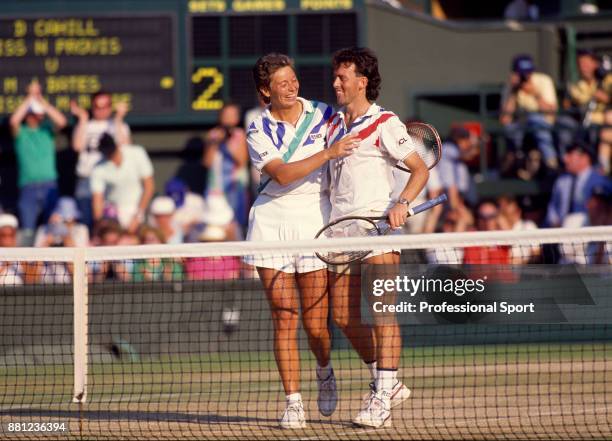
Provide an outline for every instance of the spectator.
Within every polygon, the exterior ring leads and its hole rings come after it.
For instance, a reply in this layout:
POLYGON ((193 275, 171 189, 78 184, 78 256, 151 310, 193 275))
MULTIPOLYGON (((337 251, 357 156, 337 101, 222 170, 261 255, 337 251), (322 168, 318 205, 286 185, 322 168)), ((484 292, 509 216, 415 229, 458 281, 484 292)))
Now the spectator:
MULTIPOLYGON (((235 224, 233 211, 225 198, 221 195, 216 195, 210 194, 206 200, 206 209, 203 214, 202 219, 204 223, 198 235, 197 240, 201 242, 215 242, 238 239, 235 224)), ((188 259, 186 263, 186 270, 188 279, 193 280, 230 279, 239 277, 241 270, 241 263, 240 259, 234 256, 225 256, 223 257, 212 257, 188 259)))
MULTIPOLYGON (((520 231, 535 230, 538 228, 534 221, 524 219, 522 209, 515 197, 507 195, 498 198, 497 202, 499 207, 499 221, 501 229, 507 230, 520 231)), ((541 250, 539 246, 530 247, 525 245, 514 245, 510 250, 511 263, 516 264, 534 263, 541 254, 541 250)))
POLYGON ((538 148, 541 152, 545 163, 549 168, 555 169, 559 166, 551 132, 558 106, 555 87, 551 78, 546 74, 535 71, 535 66, 530 55, 518 55, 513 59, 511 75, 502 95, 502 101, 500 121, 503 126, 512 151, 516 156, 522 156, 523 141, 527 132, 533 134, 538 148))
POLYGON ((612 155, 612 109, 608 109, 604 114, 604 126, 600 132, 598 151, 599 162, 602 168, 602 173, 609 177, 611 173, 611 166, 610 162, 612 155))
POLYGON ((202 214, 206 209, 204 198, 200 195, 190 191, 186 183, 178 178, 173 178, 166 183, 165 192, 174 202, 176 209, 173 218, 176 223, 183 233, 183 237, 188 237, 192 229, 200 222, 202 214))
POLYGON ((89 245, 89 233, 87 227, 83 224, 77 222, 80 216, 75 200, 69 197, 63 197, 59 199, 54 210, 49 219, 48 223, 39 227, 36 234, 34 244, 35 247, 84 247, 89 245))
MULTIPOLYGON (((99 246, 114 246, 118 245, 123 234, 121 227, 116 219, 104 218, 95 223, 93 230, 92 245, 99 246)), ((89 264, 89 273, 90 281, 95 282, 101 282, 107 280, 131 280, 131 274, 127 275, 121 266, 121 262, 103 260, 105 261, 94 261, 89 264)))
MULTIPOLYGON (((16 217, 11 214, 0 214, 0 248, 7 247, 17 247, 17 239, 18 221, 16 217)), ((24 268, 19 262, 0 261, 0 285, 22 285, 25 279, 24 268)))
POLYGON ((471 152, 473 148, 475 141, 469 131, 462 127, 453 127, 447 140, 443 145, 442 149, 443 153, 438 166, 437 165, 442 186, 449 196, 449 206, 452 211, 456 211, 463 212, 467 210, 466 201, 471 205, 475 204, 474 185, 467 166, 464 161, 471 152))
POLYGON ((569 98, 564 100, 564 109, 571 110, 574 117, 564 116, 559 118, 559 141, 561 153, 575 140, 576 136, 591 145, 596 145, 599 131, 604 122, 604 114, 606 107, 610 102, 612 91, 612 74, 607 73, 601 64, 601 62, 592 50, 579 50, 577 54, 577 62, 580 78, 577 82, 570 84, 567 93, 569 98), (582 130, 586 131, 583 135, 579 135, 582 130))
MULTIPOLYGON (((595 185, 592 189, 586 204, 587 212, 572 213, 564 219, 563 227, 568 228, 580 228, 586 226, 596 226, 603 225, 607 226, 612 224, 612 182, 608 180, 595 185)), ((566 244, 560 245, 561 263, 596 264, 608 264, 612 263, 612 243, 592 242, 587 244, 584 248, 577 247, 576 244, 566 244)))
POLYGON ((164 243, 174 244, 183 243, 183 232, 180 226, 175 220, 176 207, 173 199, 168 196, 159 196, 152 200, 150 210, 151 216, 150 225, 160 230, 164 237, 164 243))
MULTIPOLYGON (((137 260, 134 265, 133 281, 175 281, 183 279, 183 269, 181 264, 174 259, 168 258, 157 258, 155 257, 143 260, 137 260)), ((139 230, 139 237, 142 244, 149 245, 164 244, 164 236, 161 230, 144 225, 139 230)))
MULTIPOLYGON (((213 257, 192 258, 187 260, 185 267, 186 275, 188 280, 232 280, 240 277, 241 261, 239 257, 233 256, 211 256, 213 257)), ((218 242, 227 240, 227 231, 224 225, 220 225, 208 224, 202 232, 199 237, 200 242, 208 243, 213 242, 218 242)))
POLYGON ((248 223, 249 200, 248 175, 248 152, 245 131, 239 126, 240 120, 240 110, 238 106, 228 102, 219 112, 219 124, 207 133, 206 138, 207 149, 205 163, 209 171, 209 182, 206 194, 217 192, 224 194, 233 210, 236 220, 244 232, 248 223))
POLYGON ((37 224, 37 219, 41 212, 45 223, 58 198, 56 159, 55 130, 60 130, 66 126, 66 117, 43 98, 41 86, 38 82, 33 82, 29 85, 27 96, 10 117, 10 124, 12 133, 15 139, 15 151, 17 160, 19 195, 18 207, 22 227, 29 243, 37 224), (49 117, 50 123, 45 119, 45 115, 49 117))
POLYGON ((566 216, 571 213, 579 212, 586 213, 586 198, 591 194, 592 188, 607 179, 595 171, 592 165, 591 153, 589 148, 583 143, 576 142, 569 147, 564 156, 564 161, 566 173, 558 177, 554 184, 546 218, 546 225, 553 227, 557 227, 561 226, 566 216))
POLYGON ((104 92, 99 92, 92 96, 91 118, 86 110, 78 106, 75 101, 71 101, 71 112, 77 119, 77 124, 73 131, 72 140, 73 149, 78 153, 78 160, 76 168, 76 172, 78 179, 75 194, 82 217, 82 221, 91 229, 93 221, 92 208, 92 198, 89 180, 94 167, 102 158, 98 145, 100 138, 105 132, 114 137, 116 143, 120 146, 131 144, 131 135, 129 127, 124 121, 128 111, 128 104, 124 102, 118 102, 115 106, 115 114, 113 114, 111 94, 104 92))
MULTIPOLYGON (((508 246, 477 246, 475 247, 469 247, 465 248, 463 260, 463 264, 506 264, 510 263, 510 250, 508 246)), ((477 207, 477 217, 476 226, 479 231, 495 231, 501 229, 499 211, 495 203, 488 201, 484 201, 477 207)))
POLYGON ((109 204, 116 209, 119 222, 121 226, 131 232, 135 232, 144 219, 144 215, 154 191, 153 168, 150 160, 145 150, 141 146, 127 145, 119 147, 112 136, 105 134, 100 138, 99 147, 103 160, 94 167, 91 175, 92 205, 95 222, 102 218, 105 208, 105 204, 109 204))

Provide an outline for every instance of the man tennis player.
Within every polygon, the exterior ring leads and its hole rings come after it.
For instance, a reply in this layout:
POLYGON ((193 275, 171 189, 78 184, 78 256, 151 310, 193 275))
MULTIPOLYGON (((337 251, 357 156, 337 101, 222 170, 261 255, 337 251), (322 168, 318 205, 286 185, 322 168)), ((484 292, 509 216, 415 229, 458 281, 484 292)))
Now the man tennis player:
MULTIPOLYGON (((291 59, 285 55, 272 53, 261 57, 254 66, 253 73, 257 92, 268 105, 247 129, 247 136, 250 158, 255 167, 262 172, 260 193, 251 210, 247 240, 285 241, 311 239, 329 219, 330 207, 328 190, 327 167, 328 160, 350 155, 356 145, 355 138, 348 137, 326 149, 325 140, 326 123, 333 113, 331 106, 298 97, 299 85, 291 59)), ((337 400, 336 382, 330 361, 330 338, 328 326, 327 266, 313 254, 276 255, 251 256, 244 261, 256 266, 271 308, 274 327, 274 353, 286 396, 286 409, 279 424, 282 428, 295 429, 304 428, 306 423, 300 390, 300 364, 297 340, 297 330, 300 304, 302 309, 302 320, 311 350, 317 359, 318 407, 322 415, 329 416, 335 411, 337 400)))
MULTIPOLYGON (((346 136, 355 135, 361 142, 350 156, 333 159, 330 163, 330 197, 332 205, 331 219, 350 215, 379 216, 385 213, 392 228, 397 229, 406 223, 409 204, 416 198, 428 180, 429 174, 427 167, 415 150, 404 125, 395 114, 380 107, 373 101, 378 97, 381 81, 376 54, 366 48, 349 48, 336 52, 333 58, 334 80, 333 85, 340 109, 328 123, 327 139, 329 146, 346 136), (412 173, 397 201, 390 198, 394 187, 393 166, 401 160, 412 173)), ((360 307, 360 276, 356 267, 347 268, 331 267, 329 273, 330 294, 334 321, 342 330, 362 359, 368 365, 374 381, 370 385, 371 390, 353 421, 357 425, 369 427, 383 427, 391 424, 391 409, 409 397, 411 391, 396 377, 402 348, 400 330, 395 320, 381 321, 374 320, 374 329, 362 322, 360 307)), ((364 263, 399 265, 399 249, 371 253, 364 263)))

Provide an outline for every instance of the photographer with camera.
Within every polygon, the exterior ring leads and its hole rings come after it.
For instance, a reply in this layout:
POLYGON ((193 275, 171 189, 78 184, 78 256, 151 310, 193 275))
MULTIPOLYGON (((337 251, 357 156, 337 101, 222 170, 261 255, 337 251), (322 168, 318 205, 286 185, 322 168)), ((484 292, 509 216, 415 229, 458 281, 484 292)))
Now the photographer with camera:
POLYGON ((204 155, 204 164, 209 170, 207 187, 205 191, 205 198, 211 192, 224 194, 235 213, 235 219, 244 233, 248 224, 248 215, 250 206, 249 187, 249 175, 248 164, 249 158, 245 131, 240 126, 240 108, 235 104, 227 102, 219 112, 218 125, 209 131, 205 136, 206 149, 204 155))
MULTIPOLYGON (((600 59, 592 50, 586 49, 577 50, 577 66, 580 77, 578 81, 569 84, 563 106, 570 114, 560 118, 558 128, 560 147, 563 154, 567 147, 577 139, 585 142, 592 146, 596 145, 600 137, 600 131, 604 123, 606 109, 610 106, 612 91, 612 75, 610 71, 609 61, 600 59)), ((599 155, 600 162, 605 167, 606 162, 609 170, 609 152, 599 155)))
POLYGON ((535 65, 531 56, 527 55, 516 55, 512 62, 512 71, 507 84, 502 94, 502 100, 500 122, 503 126, 511 150, 519 160, 523 155, 523 142, 526 134, 532 134, 547 166, 554 170, 558 168, 558 157, 553 143, 552 130, 558 106, 555 86, 550 76, 541 72, 536 72, 535 65))
POLYGON ((40 226, 37 231, 34 243, 34 247, 84 247, 89 245, 89 233, 87 227, 83 224, 77 222, 80 217, 80 213, 74 199, 70 197, 61 197, 54 209, 47 224, 40 226))
MULTIPOLYGON (((79 213, 75 200, 69 197, 62 197, 58 201, 49 219, 48 223, 39 227, 36 233, 34 244, 35 247, 84 247, 89 245, 89 233, 87 227, 83 224, 78 223, 79 213)), ((52 284, 61 283, 71 283, 72 277, 72 265, 65 262, 40 262, 33 268, 29 269, 30 275, 33 276, 38 283, 48 283, 52 284)))

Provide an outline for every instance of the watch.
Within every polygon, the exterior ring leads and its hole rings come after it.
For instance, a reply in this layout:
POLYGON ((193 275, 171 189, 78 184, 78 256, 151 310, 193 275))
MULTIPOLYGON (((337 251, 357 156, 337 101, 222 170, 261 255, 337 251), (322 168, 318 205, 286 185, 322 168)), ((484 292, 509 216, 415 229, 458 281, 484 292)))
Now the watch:
POLYGON ((410 203, 407 199, 403 198, 401 198, 396 201, 397 205, 398 204, 406 205, 408 207, 410 203))

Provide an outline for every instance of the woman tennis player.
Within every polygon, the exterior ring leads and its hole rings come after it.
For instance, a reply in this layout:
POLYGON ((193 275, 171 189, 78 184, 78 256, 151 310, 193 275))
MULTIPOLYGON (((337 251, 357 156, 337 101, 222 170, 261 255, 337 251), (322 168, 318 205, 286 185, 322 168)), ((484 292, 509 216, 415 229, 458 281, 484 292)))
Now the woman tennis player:
MULTIPOLYGON (((409 204, 415 199, 427 182, 429 175, 428 168, 416 151, 404 125, 395 114, 373 103, 378 96, 381 82, 376 55, 366 47, 339 50, 333 57, 334 80, 333 85, 340 108, 329 123, 327 135, 328 143, 333 143, 349 135, 356 135, 361 142, 351 156, 330 161, 331 181, 330 186, 332 209, 331 220, 350 215, 371 216, 387 215, 391 228, 399 228, 406 222, 409 204), (399 160, 412 172, 410 178, 396 201, 391 198, 394 185, 393 168, 399 160)), ((341 329, 370 370, 374 381, 360 411, 353 421, 357 425, 371 427, 389 426, 391 422, 391 409, 409 397, 410 391, 397 377, 402 345, 399 325, 393 320, 374 321, 374 330, 361 320, 360 300, 361 296, 360 276, 355 270, 358 266, 349 268, 330 268, 329 283, 334 321, 341 329)), ((399 249, 370 253, 363 263, 395 265, 399 264, 399 249)))
MULTIPOLYGON (((330 106, 298 97, 299 84, 291 59, 285 55, 272 53, 261 57, 254 66, 253 73, 257 92, 268 105, 246 131, 251 161, 262 174, 259 195, 250 212, 247 240, 256 241, 287 241, 313 238, 317 231, 328 221, 330 210, 327 180, 327 164, 329 160, 350 155, 356 144, 354 137, 346 138, 327 149, 325 142, 326 124, 333 112, 330 106)), ((274 353, 286 395, 286 409, 279 424, 283 428, 295 429, 305 427, 306 423, 300 391, 300 365, 297 338, 299 308, 301 304, 303 325, 307 334, 310 348, 317 360, 318 404, 320 413, 328 417, 334 412, 337 401, 336 383, 330 361, 330 338, 327 321, 328 315, 327 278, 326 265, 313 255, 279 255, 251 256, 244 261, 256 266, 271 308, 274 327, 274 353)))

